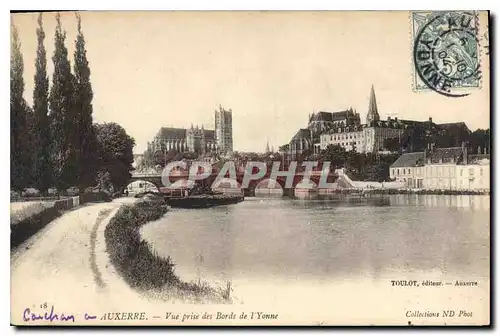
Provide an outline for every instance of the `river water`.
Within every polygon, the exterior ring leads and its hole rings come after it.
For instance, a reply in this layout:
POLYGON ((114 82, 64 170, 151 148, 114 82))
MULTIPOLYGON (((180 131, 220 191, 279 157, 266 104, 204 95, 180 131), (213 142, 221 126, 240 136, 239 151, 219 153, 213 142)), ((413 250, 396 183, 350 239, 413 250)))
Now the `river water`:
POLYGON ((420 275, 421 279, 430 279, 489 280, 490 196, 395 195, 383 197, 383 202, 349 203, 328 199, 304 200, 279 197, 264 197, 246 198, 244 202, 234 205, 192 210, 173 209, 164 217, 143 227, 142 235, 161 256, 171 256, 176 265, 176 272, 185 280, 204 279, 216 284, 230 280, 237 286, 256 282, 273 286, 274 290, 287 283, 343 283, 346 279, 368 281, 420 275))

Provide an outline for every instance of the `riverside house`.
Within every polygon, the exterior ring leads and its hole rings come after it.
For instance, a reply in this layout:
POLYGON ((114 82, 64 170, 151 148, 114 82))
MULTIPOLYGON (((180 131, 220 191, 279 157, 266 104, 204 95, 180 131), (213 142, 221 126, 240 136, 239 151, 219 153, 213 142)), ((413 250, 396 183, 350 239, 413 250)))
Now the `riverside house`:
POLYGON ((461 147, 440 148, 434 149, 434 145, 424 152, 408 153, 403 154, 390 166, 390 177, 404 183, 410 189, 481 191, 489 192, 490 188, 490 155, 485 152, 480 155, 480 149, 478 154, 468 154, 464 143, 461 147))

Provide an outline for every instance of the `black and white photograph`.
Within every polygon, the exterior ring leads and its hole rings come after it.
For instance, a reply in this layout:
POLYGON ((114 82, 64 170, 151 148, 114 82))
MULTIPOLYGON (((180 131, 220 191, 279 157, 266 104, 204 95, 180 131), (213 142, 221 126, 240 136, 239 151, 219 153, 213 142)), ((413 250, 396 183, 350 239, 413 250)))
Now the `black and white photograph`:
POLYGON ((58 11, 10 13, 10 323, 16 326, 490 326, 490 203, 492 146, 490 124, 490 12, 473 10, 415 11, 58 11))

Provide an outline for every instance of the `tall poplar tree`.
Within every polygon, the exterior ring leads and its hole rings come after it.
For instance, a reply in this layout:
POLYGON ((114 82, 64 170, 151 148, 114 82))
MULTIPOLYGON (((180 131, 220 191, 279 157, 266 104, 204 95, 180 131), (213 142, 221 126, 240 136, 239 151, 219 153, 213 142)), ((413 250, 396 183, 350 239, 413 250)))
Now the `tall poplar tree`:
POLYGON ((90 69, 86 54, 85 41, 81 28, 81 16, 76 12, 78 34, 75 42, 74 63, 75 85, 75 110, 78 129, 77 135, 77 152, 80 170, 79 171, 79 179, 78 184, 81 189, 94 184, 97 171, 97 149, 96 138, 94 132, 92 115, 93 111, 92 101, 93 97, 93 92, 90 80, 90 69))
POLYGON ((75 116, 74 87, 75 78, 71 73, 71 68, 68 58, 68 52, 65 44, 66 32, 62 30, 59 13, 56 17, 57 24, 55 32, 55 50, 52 58, 54 65, 54 71, 49 99, 52 141, 52 155, 53 176, 55 184, 58 190, 63 190, 76 184, 78 177, 78 162, 76 150, 75 139, 77 136, 77 124, 75 116))
POLYGON ((30 181, 31 169, 31 165, 29 153, 29 130, 27 122, 28 105, 23 97, 24 89, 24 81, 23 77, 24 67, 23 59, 18 31, 16 27, 12 25, 11 43, 10 74, 10 101, 11 123, 11 188, 20 191, 26 187, 30 181))
POLYGON ((34 181, 36 186, 43 195, 51 185, 51 170, 50 135, 48 109, 49 80, 47 74, 47 64, 46 51, 44 45, 45 33, 43 28, 42 13, 40 13, 38 19, 37 38, 38 42, 37 53, 35 64, 36 71, 34 77, 33 106, 34 113, 33 130, 33 137, 35 141, 34 166, 34 181))

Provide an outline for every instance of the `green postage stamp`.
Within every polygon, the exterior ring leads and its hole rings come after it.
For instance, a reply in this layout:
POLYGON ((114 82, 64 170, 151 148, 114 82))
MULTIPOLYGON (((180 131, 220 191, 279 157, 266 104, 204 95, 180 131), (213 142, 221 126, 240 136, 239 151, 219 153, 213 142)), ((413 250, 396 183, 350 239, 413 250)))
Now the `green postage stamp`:
POLYGON ((461 97, 469 94, 468 89, 479 87, 481 77, 478 38, 478 22, 476 13, 472 11, 417 11, 411 13, 412 27, 414 91, 432 90, 443 95, 451 97, 461 97))

